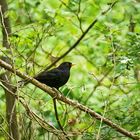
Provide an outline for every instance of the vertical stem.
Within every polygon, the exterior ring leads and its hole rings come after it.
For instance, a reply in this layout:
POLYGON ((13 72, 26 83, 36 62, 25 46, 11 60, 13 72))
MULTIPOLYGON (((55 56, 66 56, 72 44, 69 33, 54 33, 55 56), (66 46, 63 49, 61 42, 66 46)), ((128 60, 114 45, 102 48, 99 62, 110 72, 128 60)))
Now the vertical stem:
MULTIPOLYGON (((19 133, 17 120, 16 111, 16 103, 15 105, 16 100, 15 97, 14 97, 11 95, 10 94, 7 90, 5 90, 6 102, 6 116, 8 124, 9 134, 9 140, 13 139, 18 140, 19 140, 19 133)), ((8 8, 8 6, 6 0, 0 0, 0 14, 2 30, 3 40, 3 47, 7 48, 7 49, 10 54, 12 53, 10 49, 10 44, 8 40, 9 36, 11 33, 11 28, 9 18, 4 16, 5 12, 7 12, 8 8)), ((11 83, 11 77, 9 72, 8 72, 4 74, 0 77, 0 79, 4 80, 3 81, 2 83, 11 91, 15 93, 16 91, 15 87, 14 89, 11 83)), ((12 62, 11 59, 6 56, 3 56, 3 58, 6 62, 10 63, 12 62)))

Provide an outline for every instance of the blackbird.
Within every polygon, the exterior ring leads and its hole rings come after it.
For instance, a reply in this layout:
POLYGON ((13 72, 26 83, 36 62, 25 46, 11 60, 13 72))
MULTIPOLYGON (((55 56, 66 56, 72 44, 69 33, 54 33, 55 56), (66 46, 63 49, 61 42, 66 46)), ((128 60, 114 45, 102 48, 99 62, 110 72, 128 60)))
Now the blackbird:
POLYGON ((67 83, 68 80, 70 76, 70 70, 73 64, 70 62, 64 62, 57 67, 48 71, 44 71, 42 72, 36 76, 34 78, 40 82, 45 84, 51 87, 55 87, 57 89, 67 83))

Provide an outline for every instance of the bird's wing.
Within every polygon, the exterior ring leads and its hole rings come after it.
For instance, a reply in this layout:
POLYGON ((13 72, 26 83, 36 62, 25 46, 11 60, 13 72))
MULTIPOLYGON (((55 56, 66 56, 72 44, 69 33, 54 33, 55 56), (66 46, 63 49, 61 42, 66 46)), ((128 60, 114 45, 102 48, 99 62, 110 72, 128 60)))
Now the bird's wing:
POLYGON ((60 70, 56 69, 53 69, 49 71, 44 71, 39 74, 34 78, 37 79, 41 80, 42 78, 42 80, 45 79, 46 81, 49 80, 57 80, 61 77, 61 73, 60 70))

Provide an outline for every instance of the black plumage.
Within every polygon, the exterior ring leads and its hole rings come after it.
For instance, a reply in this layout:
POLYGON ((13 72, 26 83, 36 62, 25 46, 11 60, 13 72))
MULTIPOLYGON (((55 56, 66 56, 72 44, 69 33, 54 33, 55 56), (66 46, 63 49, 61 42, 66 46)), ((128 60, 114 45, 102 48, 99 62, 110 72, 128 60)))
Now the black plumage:
POLYGON ((58 89, 65 84, 66 84, 70 76, 70 71, 72 64, 71 62, 64 62, 61 64, 56 68, 52 69, 48 71, 44 71, 37 75, 38 76, 33 77, 40 82, 45 84, 51 87, 54 87, 58 89))

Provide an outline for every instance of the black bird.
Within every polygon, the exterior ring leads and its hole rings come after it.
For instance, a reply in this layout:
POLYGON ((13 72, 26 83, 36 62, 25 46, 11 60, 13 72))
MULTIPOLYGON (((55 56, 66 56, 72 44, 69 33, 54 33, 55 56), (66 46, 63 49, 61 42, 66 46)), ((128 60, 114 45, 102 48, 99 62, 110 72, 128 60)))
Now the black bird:
POLYGON ((33 77, 40 82, 45 84, 51 87, 54 87, 58 89, 65 84, 66 84, 70 76, 70 70, 73 65, 71 62, 64 62, 61 64, 56 68, 52 69, 48 71, 44 71, 37 75, 38 76, 33 77))

